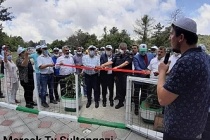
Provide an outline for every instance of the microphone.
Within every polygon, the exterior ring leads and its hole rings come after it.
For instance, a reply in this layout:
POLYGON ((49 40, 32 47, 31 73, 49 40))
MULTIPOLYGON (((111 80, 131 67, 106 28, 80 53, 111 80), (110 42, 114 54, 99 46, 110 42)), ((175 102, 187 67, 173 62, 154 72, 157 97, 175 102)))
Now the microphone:
POLYGON ((164 60, 164 64, 167 64, 169 59, 171 50, 169 48, 168 50, 167 48, 166 53, 164 60))

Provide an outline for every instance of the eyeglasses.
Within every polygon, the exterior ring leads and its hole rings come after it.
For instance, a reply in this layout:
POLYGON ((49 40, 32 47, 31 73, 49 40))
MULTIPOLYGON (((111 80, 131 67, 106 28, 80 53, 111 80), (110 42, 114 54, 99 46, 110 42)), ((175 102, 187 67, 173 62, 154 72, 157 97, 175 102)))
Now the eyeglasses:
POLYGON ((65 50, 65 52, 69 52, 69 50, 65 50))
POLYGON ((88 49, 92 51, 96 49, 93 48, 88 49))
POLYGON ((43 50, 47 50, 47 48, 42 48, 43 50))

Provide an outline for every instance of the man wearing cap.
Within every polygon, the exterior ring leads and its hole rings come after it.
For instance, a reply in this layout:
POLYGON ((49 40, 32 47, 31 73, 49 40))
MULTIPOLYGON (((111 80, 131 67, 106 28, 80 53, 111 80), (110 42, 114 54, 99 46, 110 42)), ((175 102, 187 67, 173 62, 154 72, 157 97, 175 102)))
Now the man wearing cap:
POLYGON ((172 26, 170 32, 170 37, 169 37, 173 51, 176 52, 181 53, 181 56, 171 70, 166 80, 166 74, 169 67, 169 64, 160 63, 158 70, 159 70, 159 76, 157 86, 157 90, 158 98, 160 105, 165 106, 164 121, 164 131, 163 140, 194 140, 200 137, 204 130, 208 115, 210 92, 210 60, 208 55, 201 50, 201 48, 197 48, 196 45, 198 40, 197 31, 197 26, 195 21, 189 18, 183 17, 172 23, 172 26))
MULTIPOLYGON (((58 93, 58 86, 60 79, 59 73, 60 69, 59 68, 55 69, 55 67, 53 67, 54 73, 54 83, 53 81, 54 85, 54 95, 57 102, 61 102, 60 101, 58 93)), ((53 50, 53 54, 52 59, 54 63, 55 65, 57 60, 57 59, 59 56, 59 48, 55 47, 53 50)))
MULTIPOLYGON (((150 62, 153 58, 154 56, 150 53, 147 52, 147 45, 145 44, 140 44, 138 48, 139 48, 139 53, 133 57, 134 69, 134 70, 141 71, 147 70, 147 68, 150 62)), ((139 113, 139 96, 140 88, 142 92, 141 93, 140 103, 144 100, 145 100, 147 96, 147 92, 145 92, 148 86, 147 85, 147 84, 142 83, 138 82, 134 82, 134 98, 135 108, 134 112, 137 116, 139 113)), ((147 77, 148 79, 148 75, 139 74, 135 74, 135 76, 145 78, 147 77)))
POLYGON ((56 102, 53 95, 53 76, 54 72, 53 70, 54 64, 52 59, 49 55, 49 53, 46 45, 42 45, 42 53, 38 58, 37 60, 38 66, 40 70, 40 84, 42 85, 41 88, 41 105, 46 108, 49 107, 49 106, 46 101, 47 85, 49 89, 50 103, 57 104, 57 100, 56 102))
MULTIPOLYGON (((98 108, 99 106, 99 98, 100 98, 97 84, 98 82, 98 71, 93 69, 83 69, 83 71, 85 78, 85 82, 87 90, 87 96, 88 102, 87 100, 86 108, 89 108, 91 104, 92 92, 92 88, 94 91, 94 96, 95 104, 95 108, 98 108)), ((91 44, 88 48, 88 50, 89 54, 82 57, 82 62, 84 67, 85 66, 91 68, 98 68, 96 67, 100 66, 100 57, 96 56, 96 47, 92 45, 91 44)))
MULTIPOLYGON (((121 53, 116 54, 114 58, 112 60, 105 63, 100 66, 104 68, 106 67, 113 64, 114 65, 113 69, 125 69, 132 70, 132 58, 130 57, 130 53, 126 53, 127 48, 127 44, 123 42, 119 44, 119 52, 121 53)), ((116 79, 115 78, 116 86, 116 97, 117 97, 119 101, 117 105, 116 104, 115 109, 118 109, 124 106, 124 104, 126 93, 126 81, 128 73, 122 72, 117 72, 115 73, 116 79)))
POLYGON ((38 67, 37 60, 38 56, 40 56, 42 52, 41 47, 41 45, 37 45, 36 48, 36 52, 32 54, 29 55, 29 58, 33 59, 35 67, 34 66, 35 69, 36 77, 37 85, 38 93, 41 97, 41 92, 40 77, 40 71, 38 67))
POLYGON ((74 74, 76 71, 77 70, 73 67, 67 66, 64 65, 75 65, 74 61, 72 56, 70 56, 69 51, 69 46, 66 45, 62 47, 63 53, 63 55, 58 58, 56 62, 55 69, 59 69, 57 68, 61 69, 59 70, 60 84, 61 92, 61 96, 65 95, 66 91, 65 88, 66 90, 66 81, 62 80, 63 79, 64 79, 70 75, 70 74, 74 74))
MULTIPOLYGON (((103 107, 106 107, 106 103, 107 99, 106 100, 107 91, 107 87, 109 91, 109 97, 110 105, 112 108, 114 104, 113 100, 113 96, 114 80, 114 76, 112 70, 108 70, 108 71, 101 70, 100 73, 100 78, 102 86, 102 91, 103 103, 103 107)), ((112 60, 113 58, 112 51, 112 47, 111 45, 107 45, 105 48, 105 53, 101 55, 100 59, 100 63, 101 65, 107 62, 112 60)), ((112 68, 112 64, 111 66, 110 64, 108 68, 112 68)))
POLYGON ((17 50, 18 57, 16 61, 16 64, 18 68, 19 72, 20 83, 24 90, 24 96, 26 104, 26 107, 31 108, 32 108, 37 105, 33 100, 34 81, 33 76, 33 72, 34 72, 32 64, 29 58, 29 52, 22 47, 19 46, 19 48, 17 50))
MULTIPOLYGON (((82 57, 84 56, 82 47, 77 47, 76 53, 73 57, 75 65, 80 66, 84 65, 82 63, 82 57)), ((86 98, 87 94, 86 85, 84 84, 83 84, 83 89, 84 95, 86 98)), ((82 69, 78 68, 76 68, 76 73, 79 74, 83 74, 82 73, 82 69)), ((85 82, 85 77, 82 75, 82 79, 83 83, 86 83, 85 82)))
POLYGON ((153 46, 152 45, 151 50, 150 52, 154 55, 152 56, 156 57, 158 48, 157 46, 153 46))

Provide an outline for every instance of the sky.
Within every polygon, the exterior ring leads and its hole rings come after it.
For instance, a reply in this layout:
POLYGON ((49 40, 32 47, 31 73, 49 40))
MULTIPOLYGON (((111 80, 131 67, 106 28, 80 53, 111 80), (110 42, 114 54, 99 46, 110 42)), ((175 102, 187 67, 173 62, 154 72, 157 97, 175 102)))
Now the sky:
POLYGON ((2 5, 5 7, 11 7, 10 12, 12 12, 15 18, 11 21, 3 22, 3 31, 12 36, 21 36, 26 41, 32 40, 37 43, 40 40, 46 40, 47 43, 50 43, 54 40, 66 40, 66 38, 70 36, 80 29, 91 34, 96 34, 98 38, 101 38, 103 34, 103 28, 106 26, 109 31, 114 26, 120 30, 125 29, 130 35, 132 39, 137 39, 138 37, 134 32, 135 21, 142 18, 146 14, 155 19, 155 23, 159 22, 168 27, 170 24, 169 20, 173 12, 177 9, 181 10, 179 17, 184 16, 194 19, 197 23, 198 34, 210 35, 210 0, 6 0, 2 5))

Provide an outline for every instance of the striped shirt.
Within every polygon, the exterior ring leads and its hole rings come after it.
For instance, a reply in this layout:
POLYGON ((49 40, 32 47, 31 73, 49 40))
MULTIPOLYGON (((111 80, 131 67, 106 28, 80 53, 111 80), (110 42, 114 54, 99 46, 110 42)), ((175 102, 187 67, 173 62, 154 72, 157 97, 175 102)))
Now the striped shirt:
MULTIPOLYGON (((97 56, 91 57, 88 55, 86 55, 82 57, 82 61, 83 65, 84 66, 92 68, 95 68, 96 66, 100 66, 100 58, 97 56)), ((92 75, 98 73, 98 71, 92 70, 87 70, 85 68, 83 72, 89 75, 92 75)))

